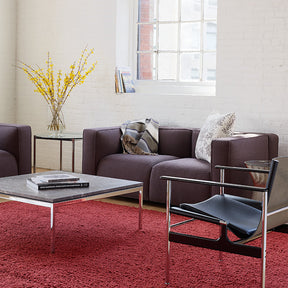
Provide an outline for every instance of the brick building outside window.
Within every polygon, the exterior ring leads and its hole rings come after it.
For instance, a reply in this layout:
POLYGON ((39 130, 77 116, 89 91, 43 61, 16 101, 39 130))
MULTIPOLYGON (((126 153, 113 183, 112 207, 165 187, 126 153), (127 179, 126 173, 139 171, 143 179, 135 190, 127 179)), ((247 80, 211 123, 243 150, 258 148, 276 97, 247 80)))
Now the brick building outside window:
POLYGON ((137 80, 156 80, 180 82, 203 83, 212 82, 216 82, 216 54, 217 16, 217 0, 138 0, 137 42, 137 80))

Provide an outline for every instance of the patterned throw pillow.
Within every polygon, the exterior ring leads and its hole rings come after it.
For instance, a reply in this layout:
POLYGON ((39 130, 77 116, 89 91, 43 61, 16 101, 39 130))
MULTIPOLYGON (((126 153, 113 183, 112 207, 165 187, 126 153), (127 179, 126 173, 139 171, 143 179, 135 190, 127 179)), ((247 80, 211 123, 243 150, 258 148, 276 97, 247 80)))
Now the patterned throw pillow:
POLYGON ((123 150, 123 153, 145 155, 156 155, 158 152, 159 133, 158 131, 159 127, 159 123, 150 117, 149 119, 144 119, 132 121, 128 121, 122 124, 121 127, 122 134, 121 138, 123 150))
POLYGON ((208 161, 210 164, 211 160, 211 144, 213 139, 231 136, 233 133, 233 128, 235 120, 235 113, 229 113, 224 115, 218 114, 213 114, 208 117, 200 131, 197 141, 195 151, 196 158, 208 161))

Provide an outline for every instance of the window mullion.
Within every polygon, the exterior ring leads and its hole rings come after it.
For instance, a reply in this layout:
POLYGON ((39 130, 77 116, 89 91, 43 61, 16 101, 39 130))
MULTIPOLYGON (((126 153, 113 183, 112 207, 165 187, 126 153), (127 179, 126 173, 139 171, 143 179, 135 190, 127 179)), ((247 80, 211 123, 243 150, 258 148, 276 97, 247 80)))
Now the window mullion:
POLYGON ((181 57, 180 58, 181 42, 181 9, 182 4, 181 1, 183 0, 179 0, 178 3, 178 27, 177 48, 177 68, 176 77, 176 81, 180 81, 180 65, 181 65, 180 61, 181 57))
POLYGON ((204 0, 201 0, 201 17, 200 34, 201 32, 200 39, 200 76, 199 74, 201 83, 203 80, 203 69, 204 47, 204 0))
MULTIPOLYGON (((157 81, 158 79, 158 66, 159 50, 159 4, 159 0, 155 0, 156 2, 156 18, 157 16, 156 25, 156 47, 155 64, 155 77, 157 81)), ((154 58, 154 55, 153 56, 154 58)))

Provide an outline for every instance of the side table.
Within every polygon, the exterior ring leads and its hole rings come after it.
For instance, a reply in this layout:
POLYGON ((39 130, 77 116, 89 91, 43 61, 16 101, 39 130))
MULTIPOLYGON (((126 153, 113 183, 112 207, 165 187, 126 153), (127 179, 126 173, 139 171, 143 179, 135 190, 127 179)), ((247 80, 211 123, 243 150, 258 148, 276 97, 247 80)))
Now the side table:
MULTIPOLYGON (((269 171, 271 161, 267 160, 250 160, 244 162, 247 168, 253 169, 257 169, 269 171)), ((252 172, 250 173, 253 181, 254 186, 263 187, 265 187, 268 179, 268 173, 262 173, 252 172)))
POLYGON ((58 135, 53 135, 46 133, 48 134, 34 135, 34 142, 33 161, 33 171, 35 174, 36 170, 36 140, 49 140, 60 141, 60 170, 62 170, 62 142, 65 141, 71 141, 72 143, 72 172, 74 172, 75 162, 75 141, 80 140, 84 139, 83 138, 82 134, 62 133, 58 135))
MULTIPOLYGON (((251 160, 243 162, 247 168, 252 169, 257 169, 266 171, 264 173, 250 172, 253 182, 253 185, 259 187, 265 187, 268 179, 268 175, 271 161, 267 160, 251 160)), ((259 193, 253 192, 252 197, 253 199, 261 201, 262 199, 262 195, 259 193)))

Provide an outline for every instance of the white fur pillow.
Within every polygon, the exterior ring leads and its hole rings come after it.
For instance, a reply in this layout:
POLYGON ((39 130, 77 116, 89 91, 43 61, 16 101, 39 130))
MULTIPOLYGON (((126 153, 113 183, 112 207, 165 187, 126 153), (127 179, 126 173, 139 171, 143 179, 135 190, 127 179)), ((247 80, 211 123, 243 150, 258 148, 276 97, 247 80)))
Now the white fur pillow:
POLYGON ((196 158, 204 160, 211 162, 211 144, 213 139, 231 136, 233 133, 233 128, 235 120, 235 113, 230 113, 222 115, 217 113, 218 114, 209 115, 200 131, 197 141, 195 151, 196 158))

